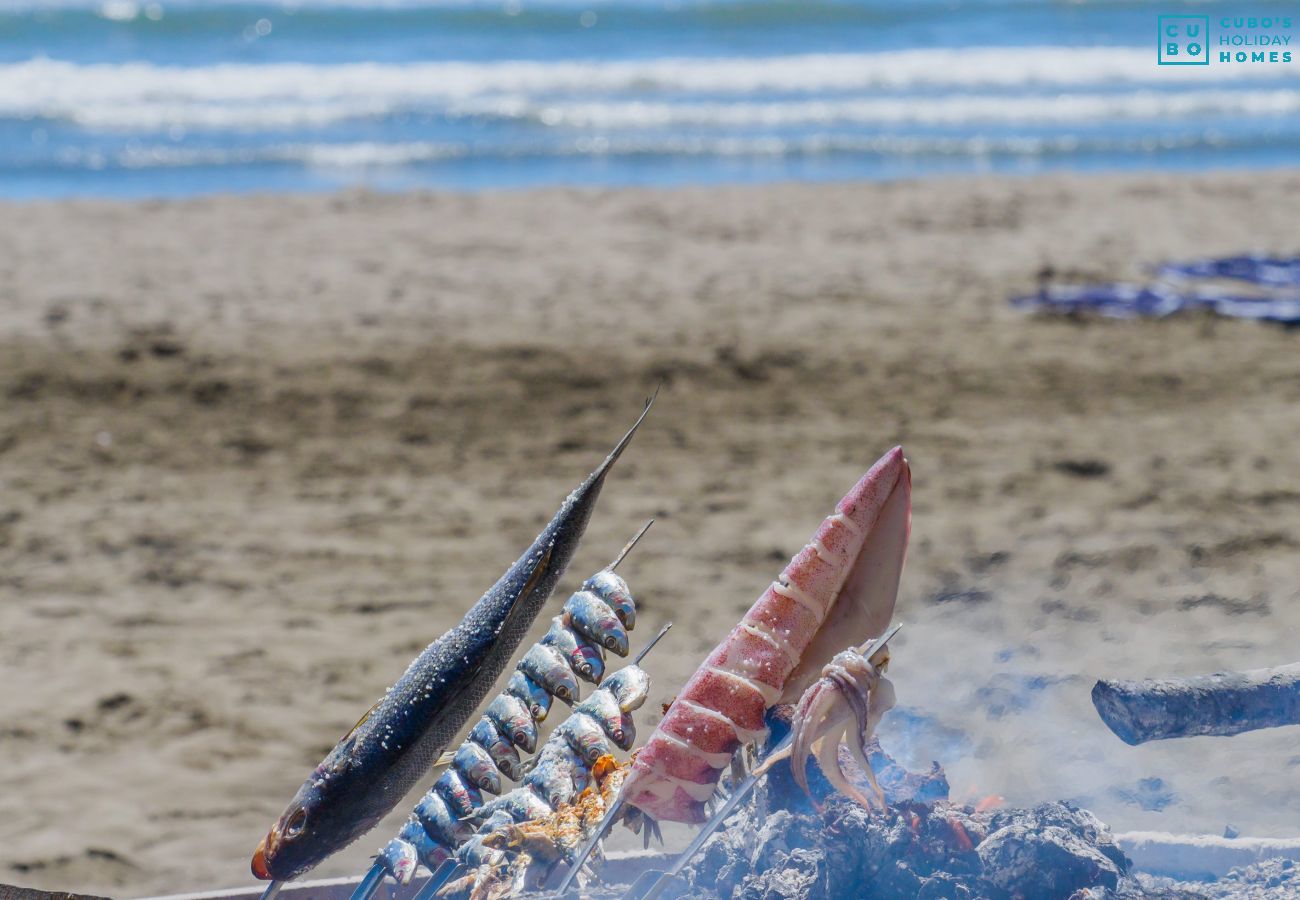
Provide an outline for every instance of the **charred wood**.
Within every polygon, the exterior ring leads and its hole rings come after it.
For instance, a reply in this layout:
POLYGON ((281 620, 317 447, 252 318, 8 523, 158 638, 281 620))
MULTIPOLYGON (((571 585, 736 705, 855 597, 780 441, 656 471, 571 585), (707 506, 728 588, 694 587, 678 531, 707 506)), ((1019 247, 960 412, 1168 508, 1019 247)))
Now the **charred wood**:
POLYGON ((1203 735, 1233 735, 1252 730, 1300 724, 1300 663, 1274 668, 1190 677, 1131 681, 1100 680, 1093 688, 1092 700, 1103 721, 1125 742, 1134 745, 1153 740, 1203 735))

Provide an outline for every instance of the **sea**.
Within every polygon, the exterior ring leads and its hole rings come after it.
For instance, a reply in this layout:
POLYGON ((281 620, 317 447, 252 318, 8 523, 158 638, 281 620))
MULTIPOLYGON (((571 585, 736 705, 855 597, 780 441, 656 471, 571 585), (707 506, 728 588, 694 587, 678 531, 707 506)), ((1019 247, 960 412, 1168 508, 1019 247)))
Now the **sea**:
POLYGON ((554 185, 660 185, 910 178, 941 174, 1067 170, 1185 170, 1280 167, 1300 160, 1300 56, 1295 63, 1157 66, 1158 15, 1293 16, 1300 36, 1300 5, 1006 0, 350 0, 0 0, 0 197, 17 198, 68 196, 150 197, 230 192, 319 191, 354 186, 385 190, 431 187, 467 190, 554 185))

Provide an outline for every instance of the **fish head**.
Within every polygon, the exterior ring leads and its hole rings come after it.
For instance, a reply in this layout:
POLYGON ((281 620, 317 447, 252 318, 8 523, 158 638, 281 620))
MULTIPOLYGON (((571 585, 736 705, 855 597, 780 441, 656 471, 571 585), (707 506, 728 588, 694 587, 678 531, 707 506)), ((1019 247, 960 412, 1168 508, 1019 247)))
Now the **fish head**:
POLYGON ((610 753, 610 747, 602 729, 593 722, 586 720, 584 727, 575 729, 574 738, 575 736, 576 749, 587 765, 591 765, 602 756, 610 753))
POLYGON ((511 742, 516 746, 521 747, 527 752, 532 752, 535 748, 537 737, 537 731, 536 722, 531 716, 526 705, 519 703, 516 709, 511 709, 509 713, 504 719, 502 724, 506 726, 511 742))
POLYGON ((635 724, 630 714, 619 711, 616 721, 612 722, 608 733, 611 739, 618 748, 625 751, 631 750, 636 738, 635 724))
POLYGON ((616 699, 621 710, 631 712, 641 708, 648 696, 650 684, 648 673, 633 663, 611 674, 604 682, 604 689, 608 690, 616 699))
POLYGON ((583 677, 585 681, 598 684, 602 680, 604 673, 604 661, 598 648, 593 645, 583 642, 578 645, 570 657, 570 662, 574 671, 583 677))
POLYGON ((324 859, 356 840, 376 824, 383 812, 346 815, 346 810, 367 809, 365 799, 370 782, 351 763, 352 741, 346 740, 340 743, 303 784, 255 851, 251 863, 252 875, 263 880, 291 880, 311 869, 324 859))
POLYGON ((251 862, 251 872, 257 878, 263 880, 289 880, 313 864, 302 857, 301 848, 305 846, 304 838, 315 826, 312 813, 317 803, 305 795, 308 785, 304 785, 256 849, 251 862))
POLYGON ((402 836, 389 842, 380 852, 376 859, 398 883, 404 885, 409 883, 416 870, 419 860, 417 851, 414 845, 402 836))

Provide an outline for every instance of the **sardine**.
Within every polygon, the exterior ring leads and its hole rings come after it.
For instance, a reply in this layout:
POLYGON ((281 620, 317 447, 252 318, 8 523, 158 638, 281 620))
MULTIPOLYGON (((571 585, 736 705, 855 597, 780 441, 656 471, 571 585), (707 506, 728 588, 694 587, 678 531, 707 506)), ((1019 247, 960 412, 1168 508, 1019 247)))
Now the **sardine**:
POLYGON ((534 720, 540 723, 545 720, 551 706, 552 696, 538 683, 517 668, 509 680, 506 692, 526 703, 534 720))
POLYGON ((544 817, 550 814, 553 810, 546 802, 531 790, 525 787, 513 789, 487 803, 479 812, 479 816, 485 821, 498 811, 505 811, 516 823, 544 817))
POLYGON ((570 596, 562 608, 576 631, 620 657, 626 657, 629 650, 629 637, 624 627, 611 607, 591 591, 580 591, 570 596))
POLYGON ((562 803, 569 802, 579 791, 580 778, 585 785, 585 762, 564 741, 545 743, 531 770, 525 777, 524 783, 533 790, 554 809, 562 803))
POLYGON ((551 646, 539 643, 531 647, 518 665, 519 670, 543 687, 550 695, 571 706, 576 700, 578 695, 578 686, 576 678, 563 654, 551 646))
POLYGON ((388 842, 379 852, 376 861, 394 880, 403 885, 408 884, 420 862, 417 847, 400 835, 388 842))
POLYGON ((261 879, 289 880, 303 874, 374 827, 405 796, 464 727, 502 673, 571 560, 587 524, 606 477, 650 409, 649 401, 638 419, 601 464, 565 501, 533 543, 466 615, 462 621, 427 647, 379 702, 340 740, 302 786, 254 853, 251 864, 252 874, 261 879))
POLYGON ((447 846, 457 846, 462 838, 469 830, 454 814, 440 796, 435 791, 428 791, 414 808, 414 815, 428 836, 447 846))
POLYGON ((636 616, 635 601, 625 580, 611 570, 607 569, 593 575, 582 584, 582 590, 590 591, 602 599, 615 613, 621 622, 629 631, 634 629, 636 616))
POLYGON ((453 765, 479 790, 493 794, 500 794, 502 790, 502 780, 501 775, 488 752, 477 744, 470 741, 466 741, 457 749, 453 765))
POLYGON ((431 870, 435 869, 446 859, 452 855, 452 850, 429 836, 417 818, 410 818, 399 831, 398 838, 406 841, 415 849, 420 862, 431 870))
POLYGON ((575 630, 565 626, 564 617, 558 616, 552 620, 552 626, 540 642, 555 649, 566 657, 573 672, 588 683, 599 684, 604 674, 604 661, 601 649, 575 630))
POLYGON ((625 751, 630 750, 635 740, 635 727, 631 715, 622 711, 616 698, 609 692, 603 689, 598 689, 581 702, 574 708, 574 712, 584 714, 597 723, 618 748, 625 751))
POLYGON ((454 766, 449 766, 438 778, 433 788, 443 799, 456 817, 460 819, 466 818, 483 803, 482 792, 475 786, 469 783, 454 766))
POLYGON ((600 726, 592 719, 585 715, 575 713, 557 728, 555 733, 562 735, 572 749, 583 759, 587 766, 593 765, 601 756, 613 754, 613 747, 600 726))
POLYGON ((480 719, 471 730, 468 736, 469 741, 483 748, 496 766, 506 777, 517 781, 521 774, 521 757, 512 742, 498 730, 497 726, 487 717, 480 719))
POLYGON ((538 735, 537 725, 524 702, 511 695, 503 693, 494 698, 485 711, 485 716, 495 724, 498 730, 504 735, 517 747, 530 754, 536 750, 538 735))
POLYGON ((639 666, 631 664, 613 673, 603 682, 602 689, 612 694, 618 702, 620 709, 625 712, 631 712, 640 708, 645 702, 649 694, 650 680, 648 674, 639 666))

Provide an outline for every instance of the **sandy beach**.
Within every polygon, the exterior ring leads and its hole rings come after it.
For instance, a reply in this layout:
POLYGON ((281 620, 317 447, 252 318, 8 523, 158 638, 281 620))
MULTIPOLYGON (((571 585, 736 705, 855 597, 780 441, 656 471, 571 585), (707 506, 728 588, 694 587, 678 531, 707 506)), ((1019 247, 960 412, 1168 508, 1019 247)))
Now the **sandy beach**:
MULTIPOLYGON (((624 566, 642 608, 634 647, 669 618, 679 627, 645 662, 657 681, 648 714, 673 693, 873 460, 900 442, 915 472, 914 524, 892 672, 902 708, 881 726, 882 741, 912 762, 942 761, 958 798, 1079 799, 1116 828, 1291 836, 1300 812, 1300 761, 1293 729, 1128 748, 1103 727, 1087 698, 1095 678, 1198 673, 1296 662, 1300 596, 1300 333, 1197 316, 1159 321, 1077 321, 1023 316, 1006 305, 1048 269, 1066 281, 1134 279, 1160 260, 1257 250, 1296 254, 1300 170, 1241 174, 949 179, 877 184, 455 194, 218 197, 164 202, 47 202, 0 205, 0 882, 128 897, 247 884, 250 852, 314 764, 428 642, 450 626, 515 557, 662 383, 658 405, 608 483, 580 553, 550 607, 609 559, 648 516, 659 522, 624 566)), ((392 829, 387 825, 319 868, 319 875, 358 874, 392 829)))

